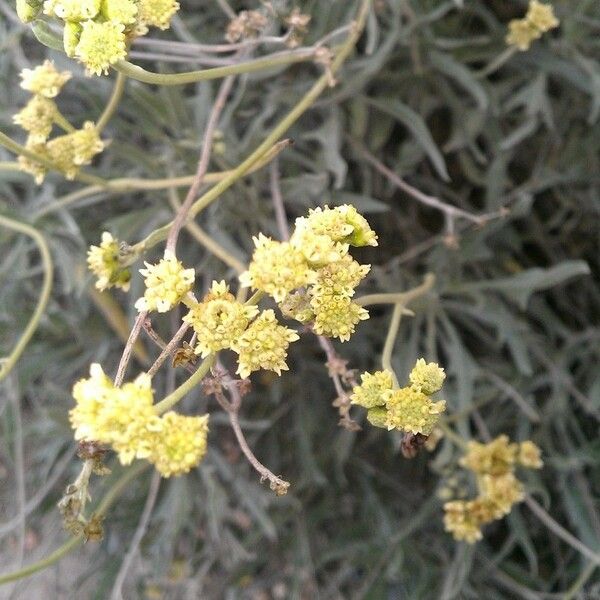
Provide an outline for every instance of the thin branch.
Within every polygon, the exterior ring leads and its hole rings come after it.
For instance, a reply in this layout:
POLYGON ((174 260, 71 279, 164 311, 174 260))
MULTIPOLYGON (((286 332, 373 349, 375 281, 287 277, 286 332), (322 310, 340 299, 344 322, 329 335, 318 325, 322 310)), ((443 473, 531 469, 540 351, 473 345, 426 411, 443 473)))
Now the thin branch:
POLYGON ((277 158, 270 164, 270 182, 271 196, 275 213, 276 221, 281 239, 284 240, 288 240, 290 236, 289 231, 289 227, 280 185, 280 179, 279 162, 277 158))
POLYGON ((142 311, 137 316, 121 357, 114 383, 117 388, 122 384, 127 366, 129 362, 133 347, 137 339, 148 313, 147 311, 142 311))
POLYGON ((103 112, 97 122, 96 128, 99 134, 104 129, 117 109, 125 88, 127 77, 124 75, 118 72, 111 96, 103 112))
POLYGON ((197 196, 208 169, 212 147, 213 138, 220 116, 230 92, 234 81, 234 77, 228 77, 222 83, 209 116, 206 127, 203 140, 201 153, 195 177, 189 189, 185 199, 174 220, 167 239, 165 252, 170 252, 176 255, 176 244, 181 229, 185 223, 191 207, 197 196))
POLYGON ((156 374, 166 359, 171 355, 175 353, 180 341, 188 330, 190 326, 189 324, 184 322, 169 343, 163 348, 162 352, 148 371, 148 375, 152 377, 156 374))

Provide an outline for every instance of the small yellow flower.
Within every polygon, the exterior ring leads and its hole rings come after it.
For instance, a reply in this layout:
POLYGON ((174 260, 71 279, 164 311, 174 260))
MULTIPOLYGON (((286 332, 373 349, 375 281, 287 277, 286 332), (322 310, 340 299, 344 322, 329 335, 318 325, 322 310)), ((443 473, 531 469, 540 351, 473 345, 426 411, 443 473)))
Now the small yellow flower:
POLYGON ((465 542, 472 544, 482 539, 481 524, 474 514, 472 501, 458 500, 446 502, 444 505, 445 514, 444 519, 445 530, 451 533, 456 540, 465 542))
POLYGON ((83 21, 95 18, 100 9, 101 0, 47 0, 44 4, 44 13, 50 16, 55 16, 65 21, 83 21))
POLYGON ((536 444, 529 440, 520 443, 517 460, 521 466, 528 468, 539 469, 543 467, 543 462, 541 458, 541 453, 540 449, 536 444))
POLYGON ((138 13, 138 6, 136 0, 104 0, 102 4, 101 11, 102 16, 109 21, 113 21, 127 25, 134 23, 138 13))
POLYGON ((206 453, 209 415, 199 416, 184 416, 170 411, 162 416, 160 428, 153 441, 153 447, 148 459, 164 477, 176 476, 188 472, 200 462, 206 453))
POLYGON ((72 76, 70 72, 66 71, 61 73, 57 71, 52 61, 46 60, 43 64, 38 66, 33 69, 23 69, 21 73, 21 87, 29 92, 49 98, 56 97, 64 85, 72 76))
POLYGON ((461 466, 465 467, 479 474, 489 474, 494 476, 498 476, 512 471, 517 457, 518 448, 517 444, 509 443, 509 438, 505 435, 500 435, 491 442, 484 444, 469 440, 467 453, 463 457, 460 462, 461 466))
POLYGON ((370 227, 366 219, 351 205, 343 205, 335 208, 323 207, 310 210, 308 217, 301 217, 296 220, 296 230, 301 231, 307 229, 318 235, 325 235, 335 242, 345 243, 355 246, 377 245, 377 237, 375 233, 370 227))
POLYGON ((346 296, 336 295, 314 296, 311 301, 311 306, 315 314, 314 330, 317 334, 340 339, 342 341, 348 341, 355 330, 355 326, 362 320, 369 319, 369 314, 367 310, 354 302, 346 296))
POLYGON ((180 6, 178 2, 174 0, 139 0, 138 9, 138 20, 142 23, 148 26, 154 26, 164 30, 169 28, 171 19, 175 13, 179 10, 180 6))
MULTIPOLYGON (((46 167, 40 163, 25 156, 19 154, 18 159, 19 169, 33 176, 35 181, 39 185, 42 183, 47 172, 46 167)), ((28 139, 25 145, 25 148, 42 157, 49 158, 45 143, 41 143, 28 139)))
POLYGON ((233 348, 239 355, 239 363, 237 371, 241 378, 247 378, 251 372, 261 369, 271 370, 280 375, 282 370, 289 370, 286 361, 288 348, 290 343, 299 339, 298 333, 279 324, 276 318, 274 311, 269 309, 261 313, 238 339, 233 348))
POLYGON ((317 279, 310 292, 315 296, 330 295, 337 295, 351 297, 355 294, 355 289, 370 271, 370 265, 362 265, 348 255, 323 267, 317 271, 317 279))
POLYGON ((259 236, 253 238, 255 249, 248 271, 244 272, 239 278, 243 287, 251 287, 269 294, 278 302, 282 302, 288 293, 306 285, 314 280, 314 274, 307 265, 302 254, 289 243, 275 241, 259 233, 259 236))
POLYGON ((524 19, 514 19, 509 22, 508 26, 509 30, 506 39, 506 43, 516 47, 521 51, 525 51, 529 49, 532 42, 541 37, 541 32, 528 21, 524 19))
POLYGON ((54 121, 58 110, 54 101, 42 95, 35 95, 29 101, 25 107, 19 112, 13 116, 13 121, 29 133, 30 139, 32 143, 41 143, 45 142, 51 133, 54 121))
POLYGON ((553 6, 540 3, 538 0, 531 0, 528 9, 525 19, 543 33, 559 26, 559 21, 554 14, 553 6))
POLYGON ((16 11, 19 18, 23 23, 28 23, 36 19, 42 9, 42 0, 16 0, 16 11))
POLYGON ((83 128, 74 132, 57 137, 49 141, 46 146, 50 160, 56 165, 57 169, 64 173, 67 179, 72 179, 76 176, 81 166, 89 164, 94 156, 99 153, 104 149, 104 144, 100 139, 99 135, 94 123, 88 121, 84 124, 83 128))
POLYGON ((85 64, 87 73, 99 75, 107 74, 110 66, 125 57, 127 53, 124 29, 124 24, 111 21, 100 22, 90 21, 83 21, 79 42, 76 48, 75 55, 85 64))
POLYGON ((386 402, 384 395, 387 392, 392 390, 393 386, 393 381, 392 374, 386 370, 371 373, 366 372, 361 375, 361 385, 354 387, 350 397, 352 404, 356 404, 368 409, 385 406, 386 402))
POLYGON ((446 376, 443 368, 439 367, 438 363, 427 363, 423 358, 419 358, 409 376, 410 383, 426 395, 433 394, 441 389, 443 385, 446 376))
POLYGON ((290 239, 290 244, 300 252, 311 267, 322 267, 339 260, 347 254, 349 249, 349 245, 333 241, 329 236, 315 233, 310 228, 297 228, 292 235, 290 239))
POLYGON ((165 253, 165 257, 154 265, 145 262, 146 269, 141 269, 140 273, 144 276, 146 289, 143 297, 137 300, 135 306, 138 312, 156 310, 160 312, 166 312, 176 306, 185 295, 191 290, 195 277, 194 269, 185 269, 180 261, 172 254, 165 253))
POLYGON ((386 392, 384 394, 387 411, 387 424, 388 430, 397 429, 415 434, 420 433, 428 436, 439 420, 440 414, 444 412, 446 407, 445 401, 434 402, 425 394, 411 386, 386 392))
POLYGON ((197 344, 195 352, 203 357, 222 349, 231 348, 247 328, 251 319, 255 317, 260 310, 255 305, 247 306, 237 301, 223 280, 219 283, 215 281, 212 285, 211 290, 201 303, 197 303, 183 319, 187 323, 191 324, 197 336, 197 344))
POLYGON ((478 481, 481 497, 489 501, 493 507, 491 511, 493 518, 489 520, 499 519, 510 513, 514 504, 520 502, 524 499, 524 491, 523 486, 511 471, 502 475, 494 476, 486 474, 481 476, 478 481))
POLYGON ((131 272, 123 267, 120 262, 120 251, 119 242, 108 232, 103 232, 100 245, 98 246, 90 246, 88 252, 87 261, 89 269, 96 275, 97 279, 95 286, 98 290, 103 291, 112 287, 116 287, 128 291, 130 284, 131 272))

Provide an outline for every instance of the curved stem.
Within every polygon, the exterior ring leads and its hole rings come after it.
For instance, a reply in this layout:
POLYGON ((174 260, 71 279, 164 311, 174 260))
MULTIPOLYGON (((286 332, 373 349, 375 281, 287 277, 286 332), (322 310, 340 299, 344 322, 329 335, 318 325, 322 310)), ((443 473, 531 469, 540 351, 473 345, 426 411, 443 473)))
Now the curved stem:
POLYGON ((518 50, 515 46, 511 46, 507 48, 494 59, 485 67, 479 71, 475 72, 474 74, 476 78, 483 78, 493 73, 508 61, 518 50))
MULTIPOLYGON (((47 557, 20 570, 15 572, 0 575, 0 585, 24 578, 32 574, 42 570, 54 564, 77 547, 84 539, 83 535, 79 535, 71 538, 65 543, 47 557)), ((128 470, 124 474, 112 487, 106 494, 96 509, 95 514, 99 516, 103 516, 114 501, 125 489, 130 481, 139 475, 144 470, 149 467, 149 463, 142 463, 128 470)))
POLYGON ((34 312, 22 335, 14 348, 8 357, 4 360, 0 366, 0 382, 5 378, 13 368, 25 349, 31 338, 36 330, 48 303, 52 289, 53 267, 53 263, 47 243, 44 237, 34 228, 24 223, 9 218, 5 216, 0 215, 0 225, 12 230, 22 233, 32 238, 38 247, 40 252, 44 274, 41 292, 34 312))
POLYGON ((133 79, 146 83, 166 86, 179 85, 214 79, 223 78, 232 75, 254 72, 271 68, 305 61, 311 59, 315 56, 315 49, 310 49, 292 53, 286 52, 244 62, 236 64, 195 71, 172 74, 164 74, 151 72, 144 69, 127 61, 119 61, 112 67, 117 71, 133 79))
POLYGON ((74 126, 57 110, 54 117, 54 122, 66 132, 71 133, 76 130, 74 126))
POLYGON ((191 377, 190 377, 180 386, 158 403, 154 407, 157 414, 161 414, 169 410, 174 406, 190 391, 207 375, 210 369, 215 364, 216 354, 211 354, 203 361, 191 377))
MULTIPOLYGON (((356 20, 349 35, 337 54, 328 71, 322 75, 305 95, 252 153, 225 178, 212 188, 192 205, 189 214, 190 220, 194 217, 229 188, 238 180, 245 175, 258 163, 270 155, 273 159, 280 150, 277 142, 287 131, 314 103, 323 92, 330 86, 331 76, 337 72, 354 48, 362 32, 369 12, 370 0, 362 0, 356 20)), ((134 247, 138 255, 166 238, 173 222, 166 225, 156 230, 134 247)))
POLYGON ((96 127, 99 134, 104 129, 117 109, 123 94, 127 78, 123 73, 118 73, 111 96, 103 112, 99 118, 96 127))
POLYGON ((400 304, 407 305, 414 300, 421 296, 432 288, 435 282, 435 275, 429 273, 425 275, 423 284, 406 292, 396 293, 387 293, 366 295, 356 299, 355 302, 362 306, 367 306, 377 304, 400 304))
POLYGON ((392 318, 387 334, 381 360, 382 368, 390 372, 393 378, 395 388, 400 387, 394 370, 391 364, 391 359, 395 342, 396 340, 402 315, 405 310, 405 306, 398 302, 394 307, 392 318))

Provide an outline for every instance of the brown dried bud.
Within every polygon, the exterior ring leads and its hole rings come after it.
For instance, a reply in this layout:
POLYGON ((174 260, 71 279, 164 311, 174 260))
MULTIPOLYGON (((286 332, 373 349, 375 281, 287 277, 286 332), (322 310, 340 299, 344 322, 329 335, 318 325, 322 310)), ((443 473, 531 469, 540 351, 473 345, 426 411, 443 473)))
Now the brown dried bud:
POLYGON ((104 533, 102 523, 104 517, 97 515, 92 515, 88 522, 84 527, 83 533, 85 542, 90 541, 102 541, 104 533))
POLYGON ((405 433, 401 443, 401 451, 404 457, 408 459, 415 458, 419 451, 424 445, 428 438, 429 437, 419 433, 415 434, 411 433, 405 433))
POLYGON ((198 357, 195 353, 193 348, 188 342, 184 341, 181 347, 176 350, 172 362, 172 366, 175 368, 181 366, 185 366, 189 364, 195 365, 198 359, 198 357))
POLYGON ((227 27, 226 38, 231 44, 239 41, 244 38, 256 37, 267 24, 267 19, 264 15, 257 11, 241 11, 238 16, 231 20, 227 27))

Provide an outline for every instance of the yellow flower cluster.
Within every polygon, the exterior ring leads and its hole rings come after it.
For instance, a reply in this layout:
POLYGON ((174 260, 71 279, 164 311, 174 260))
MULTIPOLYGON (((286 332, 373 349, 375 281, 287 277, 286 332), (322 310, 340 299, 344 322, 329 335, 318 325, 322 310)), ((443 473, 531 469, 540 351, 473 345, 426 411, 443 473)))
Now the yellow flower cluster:
POLYGON ((283 313, 304 323, 312 322, 316 333, 345 341, 349 339, 359 321, 368 318, 368 312, 351 300, 356 288, 370 270, 370 265, 361 265, 348 254, 350 246, 377 245, 377 237, 368 224, 352 205, 345 205, 333 208, 325 207, 311 210, 308 216, 298 218, 290 242, 277 242, 261 234, 254 239, 255 249, 252 260, 247 271, 240 276, 241 285, 268 293, 278 302, 283 313))
POLYGON ((515 19, 509 22, 509 31, 506 37, 506 43, 515 47, 522 51, 528 50, 532 42, 541 37, 543 33, 559 26, 559 21, 554 14, 552 5, 543 4, 536 0, 531 0, 525 17, 521 19, 515 19))
MULTIPOLYGON (((166 29, 169 27, 171 18, 179 9, 179 3, 175 0, 44 0, 43 5, 43 12, 47 15, 64 21, 63 40, 66 54, 71 57, 75 57, 85 65, 87 73, 99 75, 107 73, 110 66, 126 57, 129 44, 135 37, 146 34, 150 26, 166 29)), ((17 13, 24 22, 29 22, 38 17, 42 7, 42 0, 17 0, 17 13)))
POLYGON ((445 371, 435 363, 426 363, 423 359, 419 359, 409 376, 412 385, 394 390, 392 374, 388 371, 379 371, 372 374, 367 372, 361 375, 361 384, 355 387, 351 396, 351 402, 367 409, 367 419, 375 426, 399 430, 415 434, 430 435, 446 405, 445 401, 432 401, 430 396, 440 390, 445 379, 445 371))
POLYGON ((185 473, 198 464, 206 452, 208 425, 208 416, 183 416, 171 411, 161 417, 155 412, 150 377, 143 373, 133 382, 116 387, 98 364, 91 364, 89 378, 78 381, 73 388, 73 395, 77 405, 70 411, 70 419, 77 440, 95 441, 112 446, 122 464, 127 465, 135 459, 145 459, 152 463, 164 477, 185 473))
POLYGON ((187 293, 191 290, 195 277, 194 269, 185 269, 180 261, 171 253, 165 252, 165 256, 155 266, 146 262, 146 269, 139 270, 145 279, 145 288, 144 296, 136 301, 135 306, 139 312, 155 310, 162 313, 168 311, 178 304, 187 293))
MULTIPOLYGON (((34 95, 24 108, 13 117, 13 121, 24 129, 29 134, 25 147, 29 150, 53 163, 68 179, 73 179, 79 171, 80 167, 90 163, 93 157, 105 149, 94 123, 87 121, 81 129, 72 131, 49 140, 54 124, 64 125, 65 120, 53 99, 57 96, 64 85, 72 77, 69 72, 58 72, 51 61, 47 61, 33 69, 24 69, 21 74, 21 87, 34 95)), ((21 170, 33 175, 39 185, 46 175, 46 167, 37 161, 20 155, 18 160, 21 170)))
POLYGON ((218 282, 214 281, 209 292, 200 303, 193 305, 190 312, 182 319, 193 327, 197 337, 197 345, 194 351, 204 357, 223 349, 232 348, 237 342, 259 310, 255 305, 245 305, 237 301, 224 281, 218 282))
POLYGON ((504 517, 511 511, 513 505, 524 499, 524 487, 514 474, 516 466, 539 469, 543 466, 539 449, 532 441, 525 441, 519 444, 511 443, 506 435, 501 435, 489 443, 483 444, 473 441, 469 442, 466 454, 461 460, 460 465, 475 473, 478 491, 477 497, 470 500, 454 500, 444 504, 444 522, 446 530, 452 533, 455 539, 474 543, 482 538, 481 526, 504 517))
POLYGON ((130 286, 131 272, 122 266, 121 259, 120 243, 108 232, 103 232, 99 246, 90 246, 87 257, 88 268, 97 278, 95 286, 98 290, 103 291, 110 288, 116 287, 128 292, 130 286))

